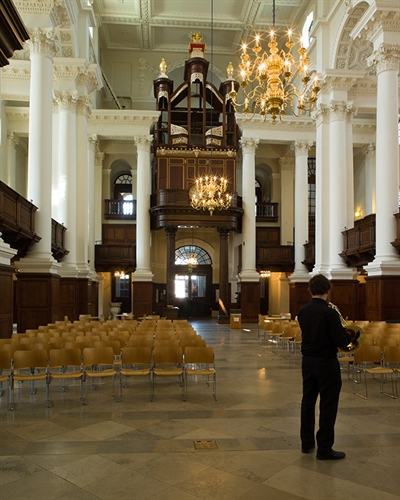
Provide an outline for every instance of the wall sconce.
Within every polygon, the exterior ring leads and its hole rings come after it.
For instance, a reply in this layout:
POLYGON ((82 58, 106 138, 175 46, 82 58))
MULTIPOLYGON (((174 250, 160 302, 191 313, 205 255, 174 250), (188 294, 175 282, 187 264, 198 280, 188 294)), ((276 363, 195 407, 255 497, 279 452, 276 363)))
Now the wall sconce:
POLYGON ((270 277, 271 276, 271 272, 266 270, 261 270, 259 274, 260 274, 260 278, 261 278, 265 279, 270 277))
POLYGON ((356 210, 354 216, 355 214, 355 219, 359 219, 361 216, 361 211, 358 209, 356 210))
POLYGON ((123 271, 115 271, 114 273, 114 277, 124 278, 125 276, 125 272, 123 271))

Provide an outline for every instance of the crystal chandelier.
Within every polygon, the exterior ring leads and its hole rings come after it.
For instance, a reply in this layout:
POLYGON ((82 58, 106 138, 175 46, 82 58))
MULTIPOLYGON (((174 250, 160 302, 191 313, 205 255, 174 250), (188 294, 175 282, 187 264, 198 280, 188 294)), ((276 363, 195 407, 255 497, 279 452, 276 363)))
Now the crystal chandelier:
POLYGON ((191 205, 194 209, 208 211, 212 216, 215 210, 225 210, 229 208, 231 204, 232 196, 231 194, 226 192, 227 188, 227 179, 221 176, 205 175, 207 176, 200 177, 196 179, 195 184, 190 191, 190 197, 191 205))
MULTIPOLYGON (((303 112, 310 111, 316 102, 319 90, 317 74, 312 81, 309 65, 310 60, 307 55, 307 50, 304 46, 302 38, 299 42, 292 42, 293 33, 290 28, 287 33, 286 49, 278 50, 277 32, 275 28, 275 0, 273 0, 273 26, 269 34, 269 52, 263 50, 261 43, 262 38, 258 33, 249 45, 243 44, 240 58, 239 71, 241 79, 240 87, 244 95, 244 102, 239 102, 238 95, 239 85, 232 80, 231 91, 229 95, 236 109, 240 107, 247 117, 250 112, 253 116, 258 113, 264 122, 267 115, 271 115, 272 122, 276 123, 277 116, 282 120, 288 106, 292 109, 293 113, 298 116, 303 112), (299 58, 296 62, 291 50, 297 43, 301 43, 298 49, 299 58), (297 88, 293 82, 296 77, 302 82, 301 88, 297 88), (298 101, 296 106, 294 106, 294 100, 298 101), (254 54, 248 54, 249 49, 254 54)), ((232 69, 231 64, 228 68, 228 77, 232 77, 232 69)))

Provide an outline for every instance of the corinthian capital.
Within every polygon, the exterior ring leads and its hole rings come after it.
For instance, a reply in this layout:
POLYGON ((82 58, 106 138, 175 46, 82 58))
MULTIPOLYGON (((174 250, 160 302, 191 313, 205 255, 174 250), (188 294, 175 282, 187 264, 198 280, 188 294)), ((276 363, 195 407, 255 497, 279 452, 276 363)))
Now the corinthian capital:
POLYGON ((384 71, 391 70, 395 71, 399 71, 400 65, 400 45, 396 44, 386 44, 382 43, 378 49, 367 59, 367 63, 369 67, 376 66, 377 70, 377 74, 384 71))
POLYGON ((52 28, 46 29, 38 28, 34 28, 30 33, 30 39, 26 42, 30 50, 30 54, 41 54, 53 58, 57 53, 58 52, 55 41, 55 30, 52 28))
POLYGON ((255 154, 255 152, 259 142, 259 139, 248 138, 246 137, 242 137, 240 141, 241 147, 244 155, 245 154, 255 154))
POLYGON ((78 99, 78 92, 76 91, 68 92, 70 91, 53 91, 53 99, 58 107, 59 110, 65 111, 76 112, 76 110, 78 99))
POLYGON ((153 136, 151 135, 147 135, 143 136, 136 136, 134 137, 135 143, 137 147, 137 150, 143 152, 150 152, 150 148, 153 141, 153 136))
POLYGON ((295 141, 294 146, 295 153, 296 157, 299 156, 307 156, 308 154, 309 149, 313 146, 313 142, 311 141, 302 140, 298 141, 295 141))

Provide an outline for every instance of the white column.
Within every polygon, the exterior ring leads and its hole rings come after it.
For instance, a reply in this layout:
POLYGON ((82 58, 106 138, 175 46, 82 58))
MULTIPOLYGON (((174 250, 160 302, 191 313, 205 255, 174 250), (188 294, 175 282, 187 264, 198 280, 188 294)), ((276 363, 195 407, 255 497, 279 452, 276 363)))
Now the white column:
MULTIPOLYGON (((103 200, 111 198, 110 187, 111 169, 109 168, 103 168, 102 171, 102 196, 103 200)), ((103 162, 105 156, 103 152, 103 162)))
POLYGON ((35 218, 35 231, 42 239, 30 248, 28 256, 20 260, 19 265, 21 272, 47 272, 56 273, 58 266, 51 253, 52 229, 51 213, 52 165, 52 58, 55 54, 54 31, 37 28, 31 32, 31 37, 27 42, 30 49, 31 69, 30 92, 29 143, 28 174, 28 197, 38 208, 35 218))
POLYGON ((309 273, 307 267, 301 263, 305 259, 304 244, 308 242, 309 237, 308 220, 308 152, 313 143, 306 141, 295 141, 295 213, 294 218, 295 236, 294 243, 295 269, 290 278, 291 282, 309 281, 309 273))
POLYGON ((89 267, 92 275, 95 275, 95 251, 96 233, 95 229, 96 225, 96 207, 99 211, 101 208, 96 206, 96 191, 102 184, 96 185, 96 170, 95 157, 98 144, 98 136, 94 134, 88 137, 88 205, 88 255, 89 267))
POLYGON ((77 194, 77 157, 76 142, 77 138, 76 115, 76 110, 78 95, 77 91, 54 91, 54 99, 58 105, 59 111, 58 169, 59 185, 58 214, 60 221, 67 229, 65 236, 65 246, 69 252, 63 259, 61 266, 60 275, 64 277, 76 277, 78 272, 76 261, 76 255, 77 235, 76 231, 78 199, 77 194))
POLYGON ((390 243, 396 239, 396 222, 393 215, 398 212, 399 168, 398 121, 399 100, 398 95, 398 80, 400 53, 400 45, 381 44, 371 58, 377 69, 377 99, 376 144, 376 253, 374 261, 366 266, 369 276, 386 275, 400 275, 400 265, 398 252, 390 243))
POLYGON ((349 278, 354 275, 354 270, 348 267, 342 258, 339 254, 343 251, 343 237, 342 233, 347 227, 347 185, 346 181, 347 177, 347 166, 346 162, 347 158, 346 143, 346 123, 347 103, 343 101, 330 101, 330 129, 329 168, 329 204, 325 205, 325 209, 327 209, 329 214, 329 263, 330 279, 338 279, 349 278))
POLYGON ((347 228, 353 228, 354 226, 355 213, 354 202, 354 165, 353 142, 353 117, 357 111, 352 102, 348 102, 346 108, 346 122, 345 126, 346 144, 346 224, 347 228))
POLYGON ((363 149, 362 153, 364 154, 365 158, 365 212, 364 216, 376 213, 376 165, 375 148, 375 144, 371 143, 363 149))
MULTIPOLYGON (((95 227, 95 231, 94 238, 95 244, 102 241, 102 226, 104 207, 104 198, 102 189, 102 185, 104 181, 103 166, 104 159, 105 157, 105 153, 99 151, 95 153, 95 180, 94 207, 95 227)), ((108 175, 108 184, 109 182, 109 173, 108 175)), ((110 169, 107 170, 110 172, 110 169)))
POLYGON ((322 274, 327 275, 329 271, 329 210, 328 212, 330 194, 329 185, 329 156, 326 151, 329 151, 329 131, 328 108, 321 103, 313 113, 313 117, 316 121, 316 170, 315 174, 316 182, 316 188, 315 201, 316 205, 315 214, 315 265, 312 274, 322 274))
POLYGON ((281 192, 281 201, 280 205, 281 221, 281 245, 288 245, 293 244, 294 210, 294 165, 295 161, 294 158, 282 158, 279 159, 281 175, 281 184, 280 188, 281 192))
POLYGON ((244 211, 242 221, 242 269, 240 273, 240 281, 259 281, 259 275, 256 269, 256 231, 255 208, 255 153, 259 140, 244 137, 240 140, 243 154, 242 171, 242 204, 244 211))
POLYGON ((77 196, 77 204, 76 235, 77 239, 76 244, 76 259, 77 267, 79 272, 78 277, 82 278, 86 278, 90 276, 90 267, 88 263, 89 219, 89 198, 90 194, 93 190, 93 186, 89 181, 88 148, 88 127, 87 123, 88 115, 91 111, 90 100, 88 96, 81 96, 77 104, 77 127, 76 144, 77 156, 76 160, 77 172, 76 176, 77 184, 76 188, 77 196))
POLYGON ((151 246, 150 235, 150 215, 151 177, 150 148, 153 138, 151 135, 145 136, 136 136, 135 141, 138 153, 137 166, 137 180, 139 188, 137 194, 137 209, 136 232, 136 269, 134 275, 135 281, 153 281, 153 276, 151 269, 151 259, 150 252, 151 246))
POLYGON ((16 191, 16 147, 19 142, 19 137, 12 131, 7 134, 8 144, 8 155, 7 170, 6 174, 4 178, 7 185, 16 191))

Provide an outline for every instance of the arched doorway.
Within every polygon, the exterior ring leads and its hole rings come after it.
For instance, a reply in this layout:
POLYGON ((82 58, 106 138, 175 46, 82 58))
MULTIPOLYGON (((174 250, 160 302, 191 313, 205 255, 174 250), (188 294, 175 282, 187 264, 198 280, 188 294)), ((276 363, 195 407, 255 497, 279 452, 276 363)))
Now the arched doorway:
POLYGON ((181 317, 207 317, 211 315, 212 299, 212 262, 209 254, 203 249, 197 246, 191 245, 187 245, 175 249, 175 305, 179 307, 179 313, 181 317))

